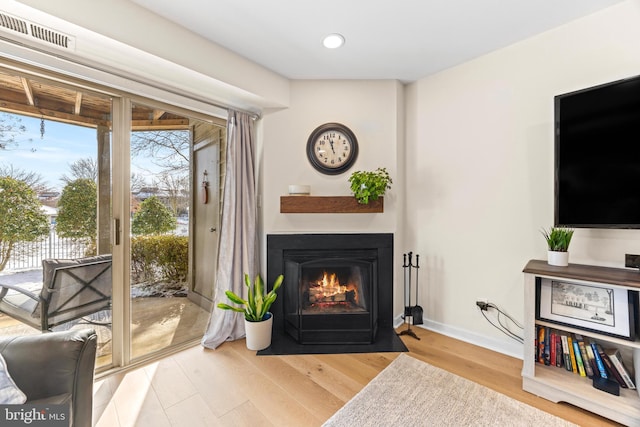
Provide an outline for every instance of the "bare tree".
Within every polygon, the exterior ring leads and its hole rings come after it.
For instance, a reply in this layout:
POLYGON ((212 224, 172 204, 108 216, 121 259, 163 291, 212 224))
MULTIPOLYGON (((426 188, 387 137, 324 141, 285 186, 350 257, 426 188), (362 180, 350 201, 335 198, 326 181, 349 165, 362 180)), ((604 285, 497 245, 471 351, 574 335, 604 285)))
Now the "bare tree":
POLYGON ((60 180, 67 184, 74 181, 78 179, 89 179, 96 183, 98 176, 98 167, 97 163, 95 159, 90 157, 77 160, 69 165, 70 172, 70 176, 63 174, 60 180))
POLYGON ((16 168, 11 164, 0 164, 0 176, 13 178, 13 179, 24 182, 38 194, 49 191, 53 191, 47 184, 44 179, 43 176, 35 172, 23 170, 24 169, 16 168))
POLYGON ((166 171, 188 171, 189 167, 190 135, 189 131, 173 130, 175 131, 162 130, 157 131, 149 131, 133 132, 131 139, 131 151, 132 155, 145 155, 152 159, 152 162, 166 171))
POLYGON ((16 138, 27 130, 25 126, 21 124, 21 120, 18 116, 6 113, 0 113, 0 149, 6 149, 12 145, 17 145, 17 141, 16 138))
POLYGON ((189 174, 171 173, 166 171, 159 174, 159 186, 166 191, 168 200, 167 201, 173 213, 177 216, 188 208, 189 202, 189 174))
POLYGON ((134 193, 141 191, 143 188, 148 186, 144 176, 139 175, 141 174, 132 173, 131 175, 130 186, 131 192, 134 193))

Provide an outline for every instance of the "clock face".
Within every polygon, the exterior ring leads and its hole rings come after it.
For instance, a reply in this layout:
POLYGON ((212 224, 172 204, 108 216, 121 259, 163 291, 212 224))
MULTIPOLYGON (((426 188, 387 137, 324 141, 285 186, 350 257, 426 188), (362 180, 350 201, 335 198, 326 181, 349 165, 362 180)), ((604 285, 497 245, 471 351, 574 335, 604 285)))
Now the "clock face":
POLYGON ((349 169, 354 163, 358 153, 358 146, 356 138, 352 131, 345 126, 337 123, 327 123, 316 128, 311 134, 307 143, 307 155, 312 166, 321 172, 327 174, 337 174, 342 173, 349 169))

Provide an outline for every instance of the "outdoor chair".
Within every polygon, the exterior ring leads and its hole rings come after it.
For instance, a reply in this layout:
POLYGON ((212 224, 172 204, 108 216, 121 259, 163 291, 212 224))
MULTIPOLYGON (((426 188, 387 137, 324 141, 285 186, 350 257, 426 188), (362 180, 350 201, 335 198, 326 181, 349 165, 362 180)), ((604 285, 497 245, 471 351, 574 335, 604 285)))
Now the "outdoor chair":
POLYGON ((76 320, 111 307, 112 283, 112 265, 111 254, 75 259, 46 259, 42 261, 43 269, 43 280, 41 284, 28 283, 16 285, 2 284, 0 279, 0 312, 5 314, 42 331, 51 331, 53 327, 69 321, 76 320))

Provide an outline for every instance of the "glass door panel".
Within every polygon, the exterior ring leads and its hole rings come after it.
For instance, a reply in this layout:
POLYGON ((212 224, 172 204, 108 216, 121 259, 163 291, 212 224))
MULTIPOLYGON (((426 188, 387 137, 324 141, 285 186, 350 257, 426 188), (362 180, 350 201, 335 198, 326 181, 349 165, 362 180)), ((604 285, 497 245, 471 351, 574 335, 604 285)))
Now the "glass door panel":
MULTIPOLYGON (((154 107, 133 103, 131 113, 131 194, 130 199, 131 231, 130 247, 131 313, 131 356, 134 360, 173 346, 201 338, 209 316, 209 310, 188 296, 193 293, 193 226, 195 218, 192 207, 196 190, 192 184, 192 151, 195 128, 207 124, 199 120, 154 107)), ((217 177, 218 169, 217 163, 210 174, 217 177)), ((210 203, 218 203, 215 190, 210 203)))
POLYGON ((43 260, 53 259, 62 264, 77 263, 87 257, 102 255, 108 259, 111 254, 111 110, 111 99, 106 96, 0 69, 0 75, 5 83, 0 92, 0 219, 0 283, 27 290, 38 297, 44 286, 58 288, 57 296, 68 295, 67 299, 59 302, 64 315, 54 312, 55 298, 51 297, 48 314, 40 316, 37 300, 31 300, 31 312, 11 311, 7 309, 20 290, 12 289, 0 293, 0 335, 24 335, 40 333, 44 330, 64 330, 90 327, 97 331, 98 339, 97 368, 112 365, 112 346, 111 297, 113 286, 111 269, 90 272, 88 267, 77 270, 83 281, 72 279, 61 271, 43 277, 43 260), (97 294, 90 288, 98 289, 100 302, 90 303, 91 309, 82 309, 87 299, 97 294), (77 292, 83 301, 73 295, 77 292))

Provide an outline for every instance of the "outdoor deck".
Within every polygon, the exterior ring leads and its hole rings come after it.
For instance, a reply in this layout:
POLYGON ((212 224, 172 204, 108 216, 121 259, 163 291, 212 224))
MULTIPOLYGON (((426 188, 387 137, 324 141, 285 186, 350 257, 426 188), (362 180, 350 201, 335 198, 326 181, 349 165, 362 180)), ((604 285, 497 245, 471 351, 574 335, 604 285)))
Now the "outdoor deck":
MULTIPOLYGON (((201 337, 209 319, 209 313, 185 297, 143 297, 132 299, 132 357, 137 358, 171 346, 187 342, 201 337)), ((111 361, 111 327, 79 322, 65 328, 78 328, 91 327, 96 330, 98 337, 98 355, 96 367, 98 368, 110 365, 111 361)), ((40 331, 3 314, 0 314, 0 336, 40 334, 40 331)), ((102 312, 95 317, 96 322, 109 321, 110 313, 102 312)), ((64 329, 65 325, 58 327, 64 329)))

